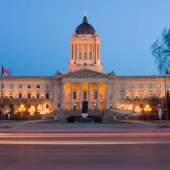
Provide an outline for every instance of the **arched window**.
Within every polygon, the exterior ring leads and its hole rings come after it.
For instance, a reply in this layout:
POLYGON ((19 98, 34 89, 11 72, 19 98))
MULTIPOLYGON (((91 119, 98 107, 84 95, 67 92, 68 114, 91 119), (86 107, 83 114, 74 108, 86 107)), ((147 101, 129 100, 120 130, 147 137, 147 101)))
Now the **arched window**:
POLYGON ((49 109, 49 104, 46 104, 46 109, 49 109))

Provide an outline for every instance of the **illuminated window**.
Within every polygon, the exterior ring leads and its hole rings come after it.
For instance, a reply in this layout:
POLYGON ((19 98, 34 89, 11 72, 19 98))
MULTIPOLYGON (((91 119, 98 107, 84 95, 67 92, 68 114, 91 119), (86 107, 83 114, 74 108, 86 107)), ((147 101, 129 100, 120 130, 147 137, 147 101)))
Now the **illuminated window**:
POLYGON ((31 97, 31 93, 28 93, 28 99, 32 98, 31 97))
POLYGON ((37 93, 37 98, 39 101, 40 97, 40 93, 37 93))
POLYGON ((10 99, 13 99, 13 93, 10 93, 10 99))
POLYGON ((46 99, 49 99, 49 93, 46 93, 46 99))
POLYGON ((73 91, 73 99, 76 99, 77 98, 77 94, 76 91, 73 91))
POLYGON ((97 99, 97 91, 94 91, 94 99, 97 99))
POLYGON ((83 99, 87 99, 87 91, 83 91, 83 99))
POLYGON ((22 93, 19 93, 19 99, 22 99, 22 93))
POLYGON ((49 104, 46 104, 46 109, 49 109, 49 104))

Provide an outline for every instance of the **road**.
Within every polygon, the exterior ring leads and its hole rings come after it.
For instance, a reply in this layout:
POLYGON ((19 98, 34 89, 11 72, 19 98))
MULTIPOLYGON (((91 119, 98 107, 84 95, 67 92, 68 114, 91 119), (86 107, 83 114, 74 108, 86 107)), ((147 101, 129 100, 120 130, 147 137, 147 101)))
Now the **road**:
POLYGON ((88 131, 83 130, 81 131, 57 130, 50 131, 52 130, 42 131, 36 130, 32 131, 26 130, 0 131, 0 170, 51 170, 55 169, 62 170, 103 170, 111 170, 115 169, 122 170, 153 170, 169 170, 170 164, 170 132, 166 131, 133 131, 129 132, 125 131, 95 131, 95 129, 88 131))

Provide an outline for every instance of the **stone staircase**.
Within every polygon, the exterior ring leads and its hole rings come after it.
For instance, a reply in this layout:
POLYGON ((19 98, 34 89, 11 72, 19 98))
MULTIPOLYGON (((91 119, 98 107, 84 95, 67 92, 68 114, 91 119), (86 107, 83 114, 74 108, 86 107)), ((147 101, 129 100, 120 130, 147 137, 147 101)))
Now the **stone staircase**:
MULTIPOLYGON (((116 120, 124 120, 125 118, 125 112, 124 114, 119 112, 120 111, 115 109, 113 110, 104 110, 106 111, 98 110, 90 110, 88 111, 89 115, 96 116, 94 115, 99 116, 103 116, 103 120, 106 121, 111 121, 113 120, 113 116, 117 115, 116 116, 116 120)), ((51 114, 53 115, 47 116, 48 119, 54 119, 54 116, 57 116, 57 120, 62 121, 66 121, 66 118, 71 115, 73 115, 80 116, 81 114, 81 110, 71 110, 67 111, 63 110, 58 110, 60 111, 55 111, 51 114)))

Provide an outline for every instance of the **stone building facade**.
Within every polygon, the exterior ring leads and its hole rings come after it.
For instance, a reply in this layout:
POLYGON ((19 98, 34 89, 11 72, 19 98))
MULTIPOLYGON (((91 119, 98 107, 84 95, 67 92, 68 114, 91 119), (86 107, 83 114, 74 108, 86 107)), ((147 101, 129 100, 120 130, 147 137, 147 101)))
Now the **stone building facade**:
MULTIPOLYGON (((37 77, 17 77, 13 76, 9 77, 3 77, 2 91, 3 103, 3 107, 7 110, 13 109, 16 112, 23 112, 28 111, 31 115, 38 111, 42 114, 47 114, 53 112, 59 112, 65 110, 78 110, 81 112, 83 101, 88 101, 88 110, 110 110, 114 108, 121 109, 131 109, 135 108, 139 110, 144 110, 146 106, 150 105, 153 96, 159 102, 164 96, 165 92, 164 81, 164 77, 156 76, 118 76, 113 72, 107 73, 103 71, 100 55, 100 39, 93 26, 89 24, 86 16, 84 16, 83 21, 76 29, 71 38, 70 43, 70 59, 67 73, 57 72, 54 76, 44 77, 39 76, 37 77)), ((170 88, 168 83, 170 79, 167 77, 167 88, 170 88)))

